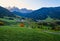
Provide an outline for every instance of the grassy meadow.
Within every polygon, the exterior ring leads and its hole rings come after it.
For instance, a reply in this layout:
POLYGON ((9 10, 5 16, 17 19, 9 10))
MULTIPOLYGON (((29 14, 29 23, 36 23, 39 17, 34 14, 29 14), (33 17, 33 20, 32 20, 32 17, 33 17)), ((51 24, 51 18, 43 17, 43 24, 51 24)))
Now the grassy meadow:
MULTIPOLYGON (((60 35, 58 34, 54 34, 55 32, 54 31, 51 33, 46 32, 42 30, 35 28, 37 29, 32 29, 19 27, 8 26, 4 26, 2 27, 1 25, 0 30, 0 41, 60 41, 60 35)), ((50 32, 50 31, 49 30, 49 32, 50 32)), ((57 33, 57 32, 56 31, 56 33, 57 33)))
MULTIPOLYGON (((29 26, 20 27, 20 23, 16 23, 16 20, 10 20, 0 19, 0 20, 4 21, 5 24, 7 21, 8 24, 1 26, 0 27, 0 41, 60 41, 60 31, 49 30, 45 28, 49 26, 43 26, 44 28, 45 29, 41 28, 43 29, 37 28, 32 28, 32 24, 28 27, 29 26)), ((38 25, 33 23, 34 27, 38 25)))

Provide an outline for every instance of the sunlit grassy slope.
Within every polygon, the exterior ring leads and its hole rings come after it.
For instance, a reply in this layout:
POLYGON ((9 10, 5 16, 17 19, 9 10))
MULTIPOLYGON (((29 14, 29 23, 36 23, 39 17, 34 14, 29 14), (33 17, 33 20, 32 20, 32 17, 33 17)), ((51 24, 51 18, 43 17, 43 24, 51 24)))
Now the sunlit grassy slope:
POLYGON ((4 18, 0 18, 0 20, 8 22, 15 22, 17 20, 9 20, 4 18))
POLYGON ((60 41, 60 35, 56 34, 47 33, 42 31, 43 30, 36 29, 32 29, 21 27, 17 26, 19 27, 15 26, 17 27, 11 26, 4 26, 2 27, 1 25, 0 30, 0 41, 60 41))
MULTIPOLYGON (((16 23, 16 20, 9 20, 0 18, 0 20, 7 22, 10 24, 14 24, 12 25, 5 25, 7 26, 3 25, 5 26, 0 26, 0 41, 60 41, 60 35, 59 34, 55 34, 55 32, 53 30, 54 33, 48 33, 40 29, 34 28, 33 29, 31 28, 25 27, 27 26, 23 27, 20 27, 19 24, 21 23, 16 23)), ((50 32, 50 31, 49 30, 49 32, 50 32)))

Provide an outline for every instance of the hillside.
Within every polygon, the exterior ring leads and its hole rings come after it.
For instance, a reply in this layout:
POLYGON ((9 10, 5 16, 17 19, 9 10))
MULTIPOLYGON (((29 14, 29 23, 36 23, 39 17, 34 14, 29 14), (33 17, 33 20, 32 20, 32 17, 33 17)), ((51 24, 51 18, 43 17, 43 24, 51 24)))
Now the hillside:
POLYGON ((11 26, 10 27, 8 26, 3 26, 5 27, 0 27, 0 41, 60 41, 60 35, 59 34, 55 34, 53 33, 57 33, 55 32, 49 33, 39 29, 33 29, 23 28, 11 26))
POLYGON ((30 13, 26 12, 28 13, 22 13, 17 11, 13 11, 13 13, 15 13, 17 15, 24 17, 30 18, 34 20, 44 20, 49 17, 52 19, 57 20, 55 19, 59 20, 60 18, 60 7, 45 7, 41 8, 30 13))
POLYGON ((7 17, 16 17, 16 15, 11 12, 5 8, 4 8, 0 6, 0 18, 7 17))
MULTIPOLYGON (((51 17, 53 15, 50 16, 49 17, 50 12, 49 14, 50 9, 46 8, 41 8, 43 9, 36 10, 31 13, 26 13, 16 12, 18 11, 11 12, 8 10, 2 7, 0 7, 0 16, 1 14, 0 19, 0 41, 60 41, 60 21, 58 21, 60 20, 56 21, 51 17), (36 22, 36 20, 42 20, 40 22, 36 22), (51 20, 51 18, 52 18, 52 19, 51 20), (45 19, 46 19, 46 20, 45 21, 45 19), (33 22, 33 20, 34 20, 34 21, 33 22)), ((57 16, 53 18, 55 18, 58 17, 58 18, 60 17, 55 15, 53 16, 57 16)), ((58 14, 57 13, 57 15, 58 15, 58 14)))

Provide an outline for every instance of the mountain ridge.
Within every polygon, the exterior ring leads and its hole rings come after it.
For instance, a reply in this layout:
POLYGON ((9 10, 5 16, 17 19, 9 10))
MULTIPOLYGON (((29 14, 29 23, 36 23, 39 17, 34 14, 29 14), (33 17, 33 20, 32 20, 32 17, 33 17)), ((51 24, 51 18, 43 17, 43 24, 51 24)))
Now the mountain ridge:
MULTIPOLYGON (((32 12, 27 14, 28 13, 23 13, 25 14, 19 13, 22 14, 22 17, 23 16, 25 17, 26 16, 27 18, 29 18, 37 20, 43 20, 47 18, 48 16, 52 18, 53 19, 60 19, 60 7, 45 7, 41 8, 32 12), (24 15, 24 14, 26 15, 25 16, 24 15)), ((20 16, 20 15, 19 15, 19 16, 20 16)))
POLYGON ((34 10, 28 10, 27 8, 23 8, 19 9, 18 7, 8 7, 7 9, 12 12, 16 11, 17 12, 25 13, 29 13, 33 11, 34 10))
POLYGON ((2 14, 1 13, 3 13, 3 15, 6 15, 6 16, 8 15, 11 16, 12 14, 11 13, 13 13, 13 16, 14 14, 25 18, 29 18, 34 20, 44 20, 49 17, 53 19, 57 19, 60 20, 60 7, 44 7, 37 10, 35 10, 29 13, 27 12, 27 13, 22 13, 19 11, 19 9, 16 10, 16 11, 13 11, 11 12, 8 10, 2 7, 2 8, 0 7, 0 14, 1 14, 0 17, 1 17, 2 14), (9 14, 8 13, 9 12, 9 14), (3 9, 2 9, 3 8, 3 9), (4 12, 4 13, 3 12, 4 12), (6 14, 7 13, 7 14, 6 14))

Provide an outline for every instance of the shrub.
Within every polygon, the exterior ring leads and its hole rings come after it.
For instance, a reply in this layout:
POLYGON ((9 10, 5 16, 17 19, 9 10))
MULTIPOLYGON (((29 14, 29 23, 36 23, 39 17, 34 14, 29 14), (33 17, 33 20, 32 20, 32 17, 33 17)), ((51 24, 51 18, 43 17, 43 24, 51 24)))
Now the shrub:
POLYGON ((0 25, 4 25, 4 22, 0 22, 0 25))
POLYGON ((24 23, 22 23, 21 22, 20 27, 24 27, 24 23))
POLYGON ((60 26, 56 26, 55 30, 60 30, 60 26))

